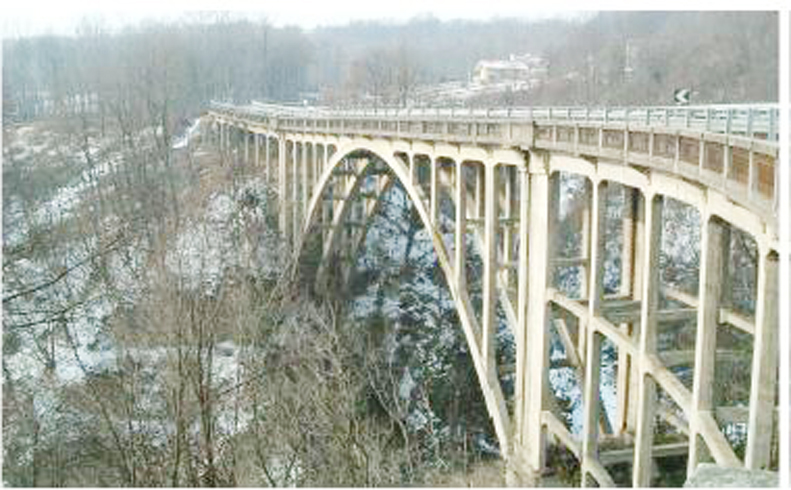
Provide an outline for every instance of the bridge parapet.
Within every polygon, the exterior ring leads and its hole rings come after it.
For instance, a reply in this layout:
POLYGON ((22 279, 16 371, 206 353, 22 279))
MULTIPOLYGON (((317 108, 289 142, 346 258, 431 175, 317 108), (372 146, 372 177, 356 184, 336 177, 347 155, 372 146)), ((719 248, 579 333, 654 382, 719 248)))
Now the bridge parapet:
POLYGON ((216 103, 210 107, 217 115, 254 124, 279 132, 413 140, 480 146, 515 147, 526 150, 541 149, 653 168, 718 190, 739 204, 767 218, 771 226, 775 228, 778 200, 775 183, 778 175, 777 108, 772 105, 743 106, 612 108, 614 109, 561 108, 469 109, 404 109, 334 110, 253 104, 243 107, 216 103))
POLYGON ((498 108, 380 108, 346 109, 276 105, 253 102, 247 106, 243 106, 214 102, 211 107, 220 110, 233 111, 248 117, 254 115, 280 115, 292 117, 316 117, 341 116, 350 118, 363 117, 378 119, 402 119, 417 118, 442 120, 449 119, 462 120, 466 119, 479 120, 483 119, 527 121, 561 121, 598 124, 617 123, 633 126, 663 127, 721 133, 777 141, 779 113, 777 104, 737 104, 694 106, 620 107, 526 107, 498 108))

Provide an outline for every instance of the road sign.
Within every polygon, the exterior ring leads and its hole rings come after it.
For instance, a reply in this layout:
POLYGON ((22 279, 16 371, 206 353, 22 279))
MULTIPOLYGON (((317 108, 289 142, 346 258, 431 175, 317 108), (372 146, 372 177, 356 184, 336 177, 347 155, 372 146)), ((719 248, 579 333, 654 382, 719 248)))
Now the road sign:
POLYGON ((689 89, 676 89, 674 92, 674 99, 677 104, 685 105, 689 104, 690 100, 691 90, 689 89))

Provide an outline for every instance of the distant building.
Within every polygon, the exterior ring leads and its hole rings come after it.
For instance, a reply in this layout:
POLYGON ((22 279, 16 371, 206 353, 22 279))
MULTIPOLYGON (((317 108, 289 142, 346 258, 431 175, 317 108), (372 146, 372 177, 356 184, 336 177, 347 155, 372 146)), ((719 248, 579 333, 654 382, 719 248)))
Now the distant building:
POLYGON ((476 65, 469 82, 459 81, 449 81, 437 84, 416 86, 412 93, 412 103, 416 105, 448 104, 464 106, 468 101, 483 97, 496 98, 517 90, 530 90, 546 82, 548 75, 548 63, 541 57, 529 54, 519 56, 513 55, 504 60, 481 60, 476 65))
POLYGON ((532 88, 543 83, 547 75, 548 69, 548 63, 541 57, 529 54, 516 56, 512 54, 507 60, 481 60, 475 65, 472 83, 482 85, 507 84, 515 88, 532 88))

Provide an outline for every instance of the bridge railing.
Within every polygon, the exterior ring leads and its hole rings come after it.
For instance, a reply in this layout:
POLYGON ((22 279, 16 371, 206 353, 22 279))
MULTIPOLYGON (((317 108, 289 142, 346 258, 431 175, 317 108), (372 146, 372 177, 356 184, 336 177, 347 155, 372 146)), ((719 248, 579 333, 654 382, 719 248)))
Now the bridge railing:
POLYGON ((269 114, 299 116, 324 116, 333 115, 394 118, 406 119, 416 117, 448 118, 505 119, 520 121, 563 121, 605 123, 619 123, 637 126, 669 127, 739 135, 754 138, 778 141, 779 107, 775 104, 738 104, 695 106, 619 107, 523 107, 501 108, 457 108, 453 107, 415 108, 391 108, 334 109, 323 107, 308 107, 275 105, 255 101, 245 108, 250 114, 269 114))
POLYGON ((642 165, 673 173, 717 189, 737 202, 773 220, 778 206, 776 193, 778 145, 769 135, 776 134, 778 109, 771 105, 741 106, 589 109, 585 108, 533 108, 492 110, 447 108, 425 109, 394 109, 334 110, 266 105, 258 103, 248 106, 213 104, 211 110, 242 121, 257 122, 281 131, 403 138, 475 144, 505 145, 561 151, 642 165))

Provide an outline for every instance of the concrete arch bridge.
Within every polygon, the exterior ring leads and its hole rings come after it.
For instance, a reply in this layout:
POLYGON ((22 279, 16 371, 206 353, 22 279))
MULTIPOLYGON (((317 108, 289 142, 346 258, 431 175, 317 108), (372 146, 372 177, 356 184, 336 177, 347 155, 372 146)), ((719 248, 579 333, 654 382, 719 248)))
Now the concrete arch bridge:
POLYGON ((383 193, 399 181, 429 233, 463 327, 489 413, 512 481, 527 483, 547 469, 548 447, 565 449, 581 463, 581 485, 650 484, 664 458, 686 457, 688 473, 707 460, 724 467, 770 467, 777 437, 778 314, 777 109, 771 106, 716 106, 685 108, 453 110, 449 109, 354 111, 293 108, 253 103, 245 107, 213 103, 204 116, 215 142, 260 167, 262 174, 279 189, 279 228, 299 255, 307 236, 321 238, 323 252, 316 283, 326 286, 360 246, 383 193), (498 307, 504 311, 516 345, 513 400, 506 400, 499 377, 503 369, 495 357, 498 307), (561 414, 552 381, 559 368, 571 373, 582 394, 581 418, 572 422, 561 414), (477 311, 470 300, 469 247, 482 257, 482 307, 477 311), (574 238, 574 248, 561 243, 559 234, 574 238), (573 183, 579 190, 573 199, 563 190, 573 183), (673 272, 683 269, 685 279, 674 279, 673 272), (673 267, 680 259, 687 267, 673 267))

